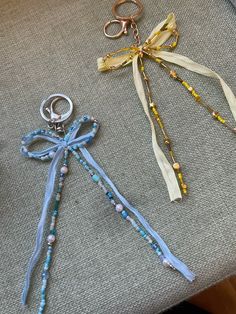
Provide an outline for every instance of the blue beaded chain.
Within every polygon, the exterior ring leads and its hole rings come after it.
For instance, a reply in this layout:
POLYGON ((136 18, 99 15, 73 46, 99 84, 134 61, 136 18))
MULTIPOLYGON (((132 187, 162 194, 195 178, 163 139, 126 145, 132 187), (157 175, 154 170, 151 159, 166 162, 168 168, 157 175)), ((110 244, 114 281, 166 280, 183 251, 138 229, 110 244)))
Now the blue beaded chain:
POLYGON ((105 194, 108 199, 113 206, 116 212, 120 214, 124 220, 126 220, 131 223, 131 224, 135 229, 150 245, 160 258, 163 263, 164 259, 164 256, 161 250, 161 249, 156 242, 151 239, 150 235, 149 235, 145 232, 143 228, 141 228, 135 220, 128 214, 127 210, 125 210, 123 205, 115 202, 113 195, 113 193, 106 188, 102 180, 91 168, 86 161, 82 158, 80 154, 71 148, 70 150, 73 154, 77 160, 84 168, 88 172, 92 179, 92 181, 96 183, 102 190, 105 194))
POLYGON ((49 276, 49 270, 51 265, 53 249, 53 245, 56 239, 56 223, 59 213, 59 208, 61 197, 62 189, 64 184, 65 176, 68 171, 68 150, 66 149, 64 153, 64 163, 62 169, 61 167, 59 182, 57 192, 55 197, 55 201, 54 208, 51 215, 50 231, 48 236, 47 239, 47 244, 48 246, 46 259, 44 263, 44 266, 42 274, 41 300, 40 305, 38 312, 38 314, 43 314, 46 304, 46 293, 47 283, 49 276))
POLYGON ((49 234, 47 238, 48 247, 42 275, 41 301, 38 314, 42 314, 45 310, 46 302, 46 291, 53 251, 53 245, 56 239, 56 224, 63 185, 65 177, 68 172, 68 157, 70 152, 89 174, 93 182, 97 184, 103 191, 117 213, 120 213, 123 219, 128 221, 142 237, 148 242, 151 247, 159 257, 163 265, 177 270, 185 276, 189 281, 193 281, 195 276, 184 263, 179 260, 172 254, 163 240, 152 228, 146 220, 135 207, 134 207, 121 195, 116 187, 100 166, 96 162, 85 147, 87 145, 91 143, 97 132, 99 126, 97 121, 88 115, 84 115, 77 120, 75 120, 64 137, 60 137, 57 133, 40 129, 30 133, 23 138, 21 151, 24 156, 44 161, 51 160, 45 194, 40 222, 39 221, 34 251, 29 263, 28 269, 26 275, 25 284, 22 296, 22 303, 26 304, 27 297, 29 289, 31 276, 37 262, 41 253, 44 227, 46 222, 47 212, 54 194, 54 188, 56 180, 57 166, 64 155, 64 162, 61 168, 57 192, 55 198, 55 202, 51 217, 51 221, 49 234), (35 140, 45 140, 55 144, 51 147, 40 151, 30 152, 28 148, 35 140), (90 131, 83 135, 79 135, 79 130, 84 123, 91 123, 92 127, 90 131), (137 221, 131 217, 128 210, 136 217, 137 221), (115 201, 115 198, 119 199, 119 203, 115 201))

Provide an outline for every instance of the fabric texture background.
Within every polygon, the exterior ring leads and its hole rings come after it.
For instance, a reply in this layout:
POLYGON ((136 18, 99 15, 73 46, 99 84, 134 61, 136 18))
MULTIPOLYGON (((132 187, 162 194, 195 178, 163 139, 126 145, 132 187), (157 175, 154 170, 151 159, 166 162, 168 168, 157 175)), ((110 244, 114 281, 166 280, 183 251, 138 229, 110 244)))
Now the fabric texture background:
MULTIPOLYGON (((170 203, 167 190, 152 150, 150 128, 136 93, 130 68, 102 74, 97 71, 96 58, 130 44, 131 36, 112 41, 104 37, 102 30, 104 22, 111 18, 111 8, 113 1, 73 0, 1 0, 0 13, 1 45, 0 49, 1 63, 1 170, 0 236, 1 240, 0 313, 23 313, 20 300, 26 268, 33 249, 49 164, 23 158, 19 152, 21 136, 34 129, 46 126, 39 114, 39 106, 42 99, 56 92, 64 93, 72 98, 76 107, 75 116, 87 113, 97 118, 103 124, 98 135, 89 150, 128 200, 134 204, 166 241, 173 253, 185 262, 197 275, 197 280, 190 285, 179 273, 163 268, 157 257, 133 229, 116 215, 100 190, 94 186, 83 169, 71 158, 70 173, 66 180, 58 227, 58 236, 49 286, 47 313, 115 313, 150 314, 159 312, 235 272, 236 236, 235 188, 236 180, 235 155, 236 149, 235 136, 216 122, 175 82, 168 77, 157 65, 150 61, 145 62, 151 80, 154 96, 173 142, 177 157, 184 167, 185 178, 190 188, 189 196, 180 203, 170 203)), ((220 74, 235 92, 235 10, 228 0, 190 1, 172 0, 142 0, 146 10, 139 22, 140 34, 144 40, 154 27, 172 11, 176 14, 177 23, 181 36, 177 52, 209 67, 220 74)), ((233 119, 218 82, 178 68, 179 75, 190 82, 203 97, 233 123, 233 119)), ((34 273, 27 313, 35 313, 39 302, 43 256, 34 273)))
POLYGON ((236 0, 230 0, 235 7, 236 7, 236 0))

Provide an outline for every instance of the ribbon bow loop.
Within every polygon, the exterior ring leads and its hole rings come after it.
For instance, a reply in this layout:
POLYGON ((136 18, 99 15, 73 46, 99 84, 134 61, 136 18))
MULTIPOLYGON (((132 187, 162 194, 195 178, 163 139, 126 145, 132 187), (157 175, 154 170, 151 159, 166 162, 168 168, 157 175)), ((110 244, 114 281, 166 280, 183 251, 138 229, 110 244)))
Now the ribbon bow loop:
POLYGON ((44 161, 50 160, 54 158, 55 154, 60 147, 60 150, 71 147, 74 149, 81 148, 91 143, 97 132, 99 128, 98 122, 93 118, 87 115, 84 115, 75 121, 69 129, 68 133, 63 138, 59 136, 54 132, 41 129, 36 130, 28 134, 22 138, 22 143, 21 152, 25 157, 37 159, 44 161), (38 151, 29 151, 29 147, 32 143, 38 140, 44 140, 51 143, 56 144, 51 147, 38 151), (90 131, 83 135, 79 136, 79 132, 83 124, 92 122, 92 127, 90 131))
POLYGON ((156 51, 165 50, 173 50, 177 46, 178 38, 178 33, 176 30, 176 24, 175 17, 173 13, 168 15, 167 19, 163 21, 155 27, 147 39, 143 44, 138 47, 131 45, 133 46, 123 48, 111 53, 107 54, 104 58, 100 58, 97 60, 98 64, 98 70, 102 72, 104 71, 113 70, 123 67, 130 64, 133 60, 135 56, 139 55, 141 58, 144 55, 152 59, 156 59, 155 58, 156 51), (167 45, 167 42, 171 36, 174 36, 175 38, 173 42, 167 45))
POLYGON ((56 151, 57 151, 61 144, 62 140, 57 134, 51 131, 44 130, 42 129, 38 129, 28 134, 22 138, 22 142, 21 153, 26 157, 30 158, 39 159, 43 161, 51 160, 54 156, 56 151), (38 151, 29 151, 29 147, 32 143, 37 141, 38 140, 42 140, 55 144, 54 146, 38 151))
POLYGON ((99 125, 98 121, 88 115, 84 115, 81 117, 73 123, 69 130, 68 134, 65 136, 64 140, 68 142, 68 147, 72 147, 74 149, 81 148, 91 143, 99 129, 99 125), (84 124, 89 124, 87 123, 92 123, 91 129, 90 131, 83 135, 79 135, 81 128, 84 124))

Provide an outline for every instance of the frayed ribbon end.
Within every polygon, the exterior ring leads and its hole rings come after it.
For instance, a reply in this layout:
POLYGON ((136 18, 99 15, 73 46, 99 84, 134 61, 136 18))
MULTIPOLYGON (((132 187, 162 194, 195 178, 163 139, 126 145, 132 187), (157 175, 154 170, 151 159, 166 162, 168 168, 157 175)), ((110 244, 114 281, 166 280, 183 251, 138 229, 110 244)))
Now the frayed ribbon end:
POLYGON ((108 71, 106 70, 110 70, 109 69, 106 65, 103 58, 101 57, 97 59, 97 61, 98 71, 103 72, 108 71))

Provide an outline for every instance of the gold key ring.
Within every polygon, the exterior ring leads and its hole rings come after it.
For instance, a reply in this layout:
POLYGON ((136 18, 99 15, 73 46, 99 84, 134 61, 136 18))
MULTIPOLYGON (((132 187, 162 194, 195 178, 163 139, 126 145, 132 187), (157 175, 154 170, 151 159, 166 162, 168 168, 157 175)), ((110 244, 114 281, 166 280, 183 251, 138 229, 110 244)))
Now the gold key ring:
POLYGON ((111 38, 113 39, 118 38, 124 34, 127 35, 128 31, 128 28, 132 21, 133 21, 139 17, 140 17, 143 11, 143 5, 140 0, 116 0, 113 6, 112 7, 112 12, 115 19, 113 20, 108 21, 104 26, 104 33, 106 37, 111 38), (123 16, 119 15, 117 11, 120 6, 125 3, 132 3, 136 5, 137 6, 137 10, 134 14, 127 16, 123 16), (120 24, 121 28, 121 29, 117 34, 111 35, 107 33, 107 29, 110 25, 115 23, 120 24))

